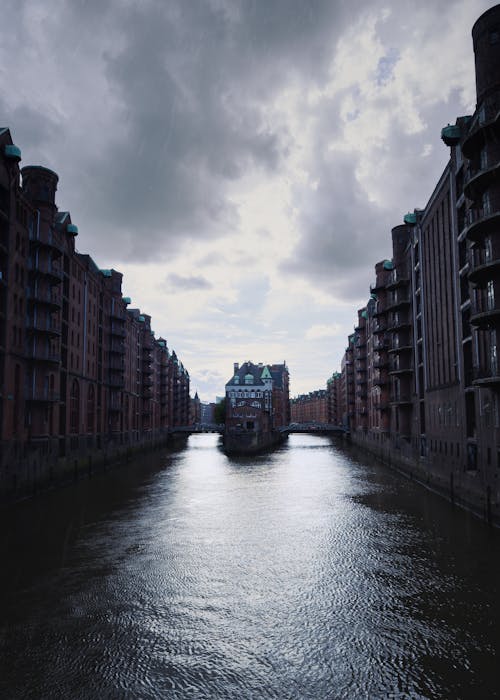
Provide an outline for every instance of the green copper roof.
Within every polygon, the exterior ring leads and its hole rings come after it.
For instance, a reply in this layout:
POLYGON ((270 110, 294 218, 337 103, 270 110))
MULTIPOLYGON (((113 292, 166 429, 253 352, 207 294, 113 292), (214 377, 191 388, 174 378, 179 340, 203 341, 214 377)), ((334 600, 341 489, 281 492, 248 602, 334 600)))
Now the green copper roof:
POLYGON ((362 318, 367 319, 368 317, 368 315, 366 310, 367 309, 363 310, 361 314, 362 318))
POLYGON ((138 322, 143 323, 145 323, 145 317, 143 315, 139 315, 137 318, 138 322))
POLYGON ((20 148, 13 144, 7 144, 4 148, 5 157, 14 159, 21 160, 21 152, 20 148))
POLYGON ((441 138, 446 145, 450 147, 459 143, 460 142, 461 132, 459 125, 448 125, 441 129, 441 138))
POLYGON ((130 304, 131 302, 131 298, 129 297, 123 297, 123 302, 126 304, 130 304))
POLYGON ((261 379, 272 379, 271 373, 270 372, 267 366, 265 366, 263 370, 261 375, 261 379))
POLYGON ((112 274, 111 270, 107 269, 101 269, 100 271, 104 277, 111 277, 112 275, 112 274))
POLYGON ((379 300, 378 299, 377 294, 373 293, 371 294, 370 295, 370 299, 374 300, 375 301, 379 300))
POLYGON ((390 260, 385 260, 383 264, 383 268, 386 270, 392 270, 394 269, 394 265, 392 261, 390 260))
POLYGON ((412 213, 410 212, 405 215, 404 216, 404 223, 410 225, 415 225, 417 222, 417 217, 416 213, 412 213))
POLYGON ((77 226, 74 224, 68 224, 67 227, 67 233, 68 233, 72 235, 78 235, 78 226, 77 226))

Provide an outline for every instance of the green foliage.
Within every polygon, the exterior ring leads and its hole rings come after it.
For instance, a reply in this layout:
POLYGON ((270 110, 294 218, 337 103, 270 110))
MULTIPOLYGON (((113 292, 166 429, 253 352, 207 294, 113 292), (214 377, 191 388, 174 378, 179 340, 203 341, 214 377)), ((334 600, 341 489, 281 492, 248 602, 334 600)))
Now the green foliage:
POLYGON ((216 423, 221 424, 225 423, 226 409, 226 401, 225 397, 222 401, 216 404, 214 412, 214 418, 216 423))

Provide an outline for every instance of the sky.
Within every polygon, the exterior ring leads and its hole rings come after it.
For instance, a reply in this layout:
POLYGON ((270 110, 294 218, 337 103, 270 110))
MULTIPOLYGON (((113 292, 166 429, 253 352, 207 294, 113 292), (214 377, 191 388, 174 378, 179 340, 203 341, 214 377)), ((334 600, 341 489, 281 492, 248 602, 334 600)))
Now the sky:
POLYGON ((235 362, 288 363, 292 396, 321 388, 339 365, 359 309, 367 303, 376 261, 391 257, 390 232, 406 212, 425 205, 450 155, 440 138, 440 128, 475 109, 474 59, 470 29, 479 15, 495 4, 484 0, 418 0, 121 0, 3 0, 0 30, 0 126, 8 126, 26 164, 44 165, 59 173, 57 203, 78 226, 77 250, 90 254, 99 267, 123 272, 123 294, 132 298, 132 305, 151 315, 156 335, 165 337, 191 374, 191 392, 207 402, 222 394, 235 362))

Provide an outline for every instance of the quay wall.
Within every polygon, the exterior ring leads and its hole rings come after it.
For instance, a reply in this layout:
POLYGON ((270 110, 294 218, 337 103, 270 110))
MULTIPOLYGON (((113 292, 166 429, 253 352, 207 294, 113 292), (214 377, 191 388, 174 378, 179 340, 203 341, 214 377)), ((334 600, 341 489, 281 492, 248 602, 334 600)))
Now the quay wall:
POLYGON ((459 459, 440 460, 432 457, 419 455, 410 442, 402 440, 398 443, 383 435, 377 436, 368 432, 357 431, 348 436, 352 445, 371 455, 384 464, 410 478, 459 507, 471 512, 491 525, 500 528, 500 498, 499 487, 495 490, 487 483, 481 470, 469 471, 464 469, 459 459))

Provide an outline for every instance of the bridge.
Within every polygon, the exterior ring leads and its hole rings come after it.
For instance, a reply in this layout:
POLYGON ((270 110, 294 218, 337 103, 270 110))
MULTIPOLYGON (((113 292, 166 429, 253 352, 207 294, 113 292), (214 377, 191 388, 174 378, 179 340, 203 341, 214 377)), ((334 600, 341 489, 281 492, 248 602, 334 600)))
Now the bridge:
POLYGON ((174 434, 183 434, 190 435, 188 434, 209 433, 215 433, 224 434, 224 424, 213 424, 197 424, 189 426, 178 426, 173 428, 171 432, 174 434))
POLYGON ((288 427, 288 433, 302 433, 325 434, 343 434, 347 432, 345 428, 341 425, 315 422, 309 422, 305 423, 291 423, 288 427))
MULTIPOLYGON (((311 422, 309 423, 291 423, 289 426, 281 427, 279 432, 294 433, 331 434, 343 434, 347 432, 343 426, 325 423, 311 422)), ((197 424, 189 426, 180 426, 173 428, 172 433, 179 435, 186 435, 204 433, 214 433, 223 434, 225 428, 224 424, 197 424)))

